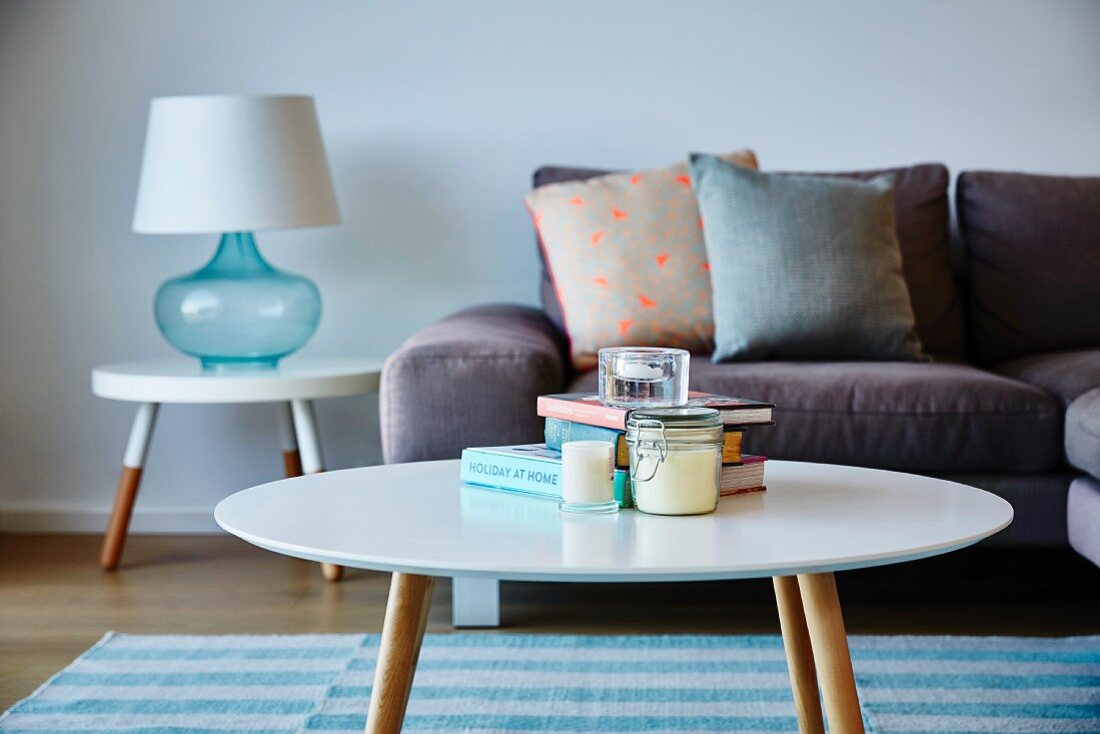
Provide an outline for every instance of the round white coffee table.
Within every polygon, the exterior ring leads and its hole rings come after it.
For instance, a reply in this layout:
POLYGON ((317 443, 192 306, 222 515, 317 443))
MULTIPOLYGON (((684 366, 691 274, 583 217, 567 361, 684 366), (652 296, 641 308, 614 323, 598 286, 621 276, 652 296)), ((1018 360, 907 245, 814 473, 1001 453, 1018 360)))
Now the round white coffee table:
POLYGON ((832 734, 864 731, 833 572, 896 563, 949 552, 975 543, 1008 526, 1014 514, 1008 502, 982 490, 942 480, 872 469, 778 461, 768 462, 767 492, 723 499, 716 514, 690 517, 653 517, 633 510, 593 517, 562 515, 555 502, 461 485, 457 460, 354 469, 271 483, 236 493, 217 505, 214 517, 224 529, 262 548, 310 560, 393 572, 366 731, 399 733, 424 630, 434 576, 458 576, 513 580, 616 582, 655 582, 773 577, 801 732, 824 732, 817 685, 819 681, 832 734))
MULTIPOLYGON (((103 398, 139 403, 123 460, 123 466, 112 513, 101 550, 100 563, 105 570, 115 570, 120 561, 158 409, 162 403, 219 404, 278 402, 277 421, 286 475, 293 476, 323 472, 323 456, 312 401, 316 399, 356 395, 377 392, 382 366, 380 359, 327 359, 313 360, 290 358, 272 370, 214 372, 204 371, 197 360, 146 361, 103 365, 92 369, 92 393, 103 398)), ((340 567, 325 565, 325 577, 337 581, 343 571, 340 567)))

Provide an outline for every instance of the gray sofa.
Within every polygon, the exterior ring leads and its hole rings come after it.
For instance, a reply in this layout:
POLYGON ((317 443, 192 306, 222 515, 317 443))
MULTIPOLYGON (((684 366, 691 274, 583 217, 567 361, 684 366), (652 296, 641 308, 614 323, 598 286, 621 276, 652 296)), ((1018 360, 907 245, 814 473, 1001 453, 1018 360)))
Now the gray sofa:
MULTIPOLYGON (((956 185, 957 236, 952 234, 948 170, 939 164, 894 169, 898 233, 919 336, 934 360, 926 363, 844 362, 754 362, 715 364, 701 354, 692 361, 692 389, 747 396, 776 403, 776 427, 747 433, 745 449, 771 458, 860 465, 946 477, 992 491, 1013 503, 1017 518, 993 543, 1074 548, 1100 565, 1100 273, 1100 179, 965 171, 956 185)), ((464 446, 540 441, 543 423, 534 412, 537 394, 595 389, 594 373, 575 374, 570 370, 560 308, 543 263, 542 308, 513 305, 478 306, 450 316, 413 335, 387 362, 381 382, 382 445, 387 463, 457 457, 464 446)), ((546 167, 536 172, 535 185, 599 175, 599 170, 546 167)), ((833 174, 866 178, 880 171, 833 174)))

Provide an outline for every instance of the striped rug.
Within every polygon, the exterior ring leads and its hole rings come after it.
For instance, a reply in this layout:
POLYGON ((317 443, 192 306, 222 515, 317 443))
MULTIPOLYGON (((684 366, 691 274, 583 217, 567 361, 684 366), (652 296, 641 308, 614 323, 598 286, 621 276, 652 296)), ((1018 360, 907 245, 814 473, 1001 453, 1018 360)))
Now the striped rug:
MULTIPOLYGON (((446 732, 793 732, 797 731, 781 641, 777 636, 548 636, 487 634, 445 634, 426 637, 408 712, 405 731, 446 732)), ((338 732, 362 732, 378 641, 377 635, 244 636, 138 636, 111 634, 0 719, 0 731, 98 734, 172 732, 187 734, 338 732)), ((917 734, 1049 732, 1100 733, 1100 638, 852 637, 851 646, 869 732, 917 734)))

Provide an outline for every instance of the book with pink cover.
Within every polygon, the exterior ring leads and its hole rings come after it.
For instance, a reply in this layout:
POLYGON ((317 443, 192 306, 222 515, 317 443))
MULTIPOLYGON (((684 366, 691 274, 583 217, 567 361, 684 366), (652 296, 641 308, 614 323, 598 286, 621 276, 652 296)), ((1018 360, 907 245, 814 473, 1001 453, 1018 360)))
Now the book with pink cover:
MULTIPOLYGON (((537 414, 542 417, 559 419, 617 430, 624 431, 631 409, 604 405, 597 395, 582 393, 568 393, 539 396, 537 403, 537 414)), ((714 408, 718 410, 726 426, 772 425, 774 405, 735 397, 693 391, 689 393, 688 405, 714 408)))

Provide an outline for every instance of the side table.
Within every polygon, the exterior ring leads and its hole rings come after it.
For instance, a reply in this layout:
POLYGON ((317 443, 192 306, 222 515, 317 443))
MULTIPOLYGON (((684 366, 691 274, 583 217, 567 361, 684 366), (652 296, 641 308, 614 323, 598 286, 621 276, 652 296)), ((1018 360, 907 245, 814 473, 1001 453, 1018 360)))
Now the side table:
MULTIPOLYGON (((91 371, 92 392, 99 397, 139 403, 123 459, 123 466, 110 519, 101 549, 100 564, 105 570, 114 571, 121 559, 155 421, 161 404, 240 404, 266 402, 277 403, 276 419, 286 475, 290 477, 323 472, 323 454, 313 406, 313 400, 377 392, 383 361, 371 359, 290 359, 272 370, 209 372, 203 370, 197 361, 178 360, 130 362, 98 366, 91 371)), ((338 581, 344 572, 341 566, 326 563, 321 565, 325 579, 338 581)))

